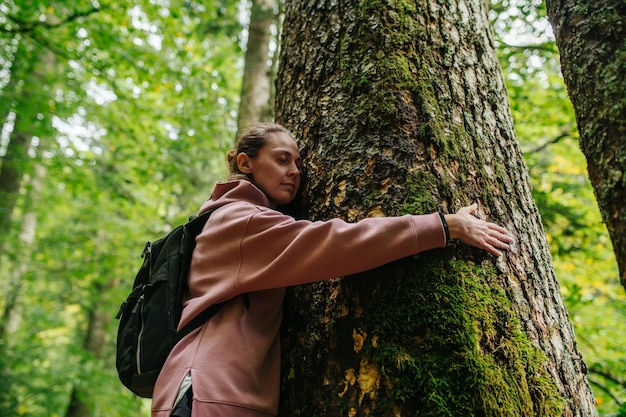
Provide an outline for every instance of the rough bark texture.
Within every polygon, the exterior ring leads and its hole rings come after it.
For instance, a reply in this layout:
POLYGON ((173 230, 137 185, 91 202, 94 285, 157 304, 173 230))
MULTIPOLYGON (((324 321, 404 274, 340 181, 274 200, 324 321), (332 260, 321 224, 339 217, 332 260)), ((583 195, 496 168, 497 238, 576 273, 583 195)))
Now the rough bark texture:
POLYGON ((573 104, 580 134, 581 148, 587 159, 589 178, 594 188, 603 220, 607 226, 613 245, 620 273, 622 285, 626 288, 626 176, 624 172, 626 168, 626 2, 622 0, 546 0, 547 9, 554 31, 561 58, 562 70, 570 98, 573 104))
POLYGON ((289 127, 300 141, 307 169, 302 214, 315 220, 339 216, 351 221, 370 216, 441 211, 452 212, 474 201, 480 202, 480 215, 506 226, 517 239, 510 252, 499 260, 461 244, 415 256, 354 277, 294 289, 286 304, 284 371, 281 416, 557 416, 596 416, 593 398, 557 284, 538 211, 532 199, 527 172, 514 135, 504 84, 495 54, 484 1, 292 1, 287 4, 277 88, 277 120, 289 127))

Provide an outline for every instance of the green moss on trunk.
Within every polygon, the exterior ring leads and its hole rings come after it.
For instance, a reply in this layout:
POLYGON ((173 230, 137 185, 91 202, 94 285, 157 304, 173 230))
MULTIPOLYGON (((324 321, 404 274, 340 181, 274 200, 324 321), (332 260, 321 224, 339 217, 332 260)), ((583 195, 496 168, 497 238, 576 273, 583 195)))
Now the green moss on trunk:
POLYGON ((375 414, 381 410, 401 410, 401 415, 440 416, 559 416, 563 409, 563 402, 553 380, 544 368, 545 356, 526 337, 504 291, 495 282, 496 271, 465 261, 441 258, 430 252, 416 260, 409 260, 370 272, 347 286, 367 286, 373 288, 372 297, 358 299, 353 311, 367 311, 368 323, 348 317, 337 319, 336 325, 345 339, 339 343, 353 344, 353 350, 358 351, 358 362, 346 363, 346 370, 352 369, 358 380, 353 386, 336 387, 335 396, 345 390, 340 408, 346 411, 361 408, 363 415, 375 414), (388 404, 381 404, 381 397, 388 404), (368 383, 376 386, 368 389, 368 383))

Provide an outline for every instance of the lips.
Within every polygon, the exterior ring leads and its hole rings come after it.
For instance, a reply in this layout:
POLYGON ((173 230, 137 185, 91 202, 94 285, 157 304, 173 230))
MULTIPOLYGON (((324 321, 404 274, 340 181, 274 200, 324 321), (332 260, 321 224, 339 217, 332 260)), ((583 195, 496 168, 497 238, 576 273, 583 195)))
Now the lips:
POLYGON ((295 183, 281 183, 282 186, 288 188, 292 194, 295 190, 295 183))

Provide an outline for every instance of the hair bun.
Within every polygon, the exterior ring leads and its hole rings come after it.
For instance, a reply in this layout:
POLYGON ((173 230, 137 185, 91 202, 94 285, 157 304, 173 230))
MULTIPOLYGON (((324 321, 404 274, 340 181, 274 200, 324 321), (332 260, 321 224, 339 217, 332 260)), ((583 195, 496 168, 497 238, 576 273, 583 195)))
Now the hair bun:
POLYGON ((230 167, 236 158, 236 154, 237 154, 236 150, 232 149, 228 151, 227 152, 226 157, 227 155, 227 161, 229 165, 230 167))

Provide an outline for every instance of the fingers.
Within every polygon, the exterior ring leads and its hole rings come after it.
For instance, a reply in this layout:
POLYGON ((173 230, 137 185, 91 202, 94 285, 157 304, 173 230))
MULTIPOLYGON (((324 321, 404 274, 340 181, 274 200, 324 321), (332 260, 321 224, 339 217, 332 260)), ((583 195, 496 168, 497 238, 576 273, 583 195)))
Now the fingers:
POLYGON ((490 234, 500 242, 507 243, 511 243, 515 239, 509 235, 507 230, 500 226, 494 223, 488 223, 488 226, 491 232, 490 234))
POLYGON ((503 253, 492 246, 487 246, 489 247, 482 248, 484 249, 489 253, 497 257, 503 256, 502 255, 503 253))
POLYGON ((497 257, 503 256, 503 252, 500 250, 505 250, 509 248, 508 244, 502 242, 496 239, 491 239, 493 240, 482 242, 484 243, 475 246, 479 247, 479 248, 484 250, 497 257))
POLYGON ((474 214, 478 208, 478 204, 476 203, 474 203, 470 205, 462 208, 458 210, 457 214, 474 214))
POLYGON ((509 236, 507 230, 495 224, 489 223, 490 233, 486 242, 486 246, 484 249, 490 253, 498 257, 502 255, 502 250, 507 250, 510 248, 509 243, 513 242, 513 238, 509 236))

